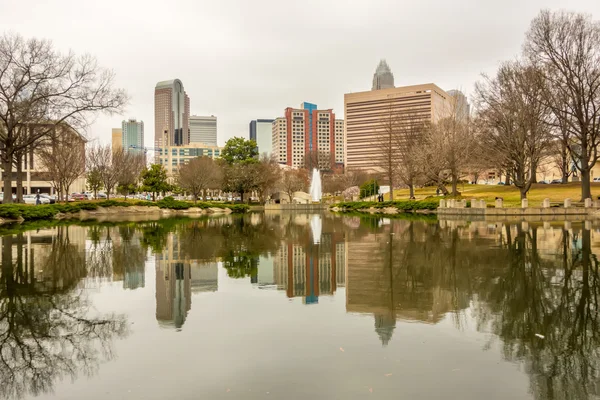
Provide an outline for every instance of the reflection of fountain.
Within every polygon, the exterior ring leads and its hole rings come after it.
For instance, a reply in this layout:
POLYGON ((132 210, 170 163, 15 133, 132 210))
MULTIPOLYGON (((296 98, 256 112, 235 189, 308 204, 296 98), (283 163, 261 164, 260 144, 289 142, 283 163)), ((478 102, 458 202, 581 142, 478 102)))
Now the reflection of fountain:
POLYGON ((309 191, 311 196, 311 200, 314 202, 318 202, 321 200, 322 196, 321 180, 319 172, 315 167, 313 171, 311 182, 310 189, 309 191))
POLYGON ((311 220, 311 227, 313 239, 313 243, 315 244, 319 244, 320 242, 321 235, 322 229, 322 223, 320 215, 313 215, 312 219, 311 220))

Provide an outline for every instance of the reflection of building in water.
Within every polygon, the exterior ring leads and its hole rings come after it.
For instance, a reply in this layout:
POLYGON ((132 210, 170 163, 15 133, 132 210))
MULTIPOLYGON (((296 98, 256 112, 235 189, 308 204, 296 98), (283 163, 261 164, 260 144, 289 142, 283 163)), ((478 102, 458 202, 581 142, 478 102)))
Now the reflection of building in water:
POLYGON ((273 259, 273 281, 279 290, 285 290, 288 297, 303 297, 306 304, 318 303, 318 296, 323 295, 330 295, 336 292, 337 286, 345 286, 345 246, 342 233, 323 233, 320 238, 320 244, 314 244, 312 238, 301 243, 303 244, 284 241, 273 259))
POLYGON ((107 227, 93 226, 87 231, 88 237, 86 244, 86 259, 89 271, 89 276, 99 282, 105 281, 122 282, 123 289, 136 289, 145 287, 145 272, 146 252, 141 243, 139 233, 135 228, 127 226, 107 227))
MULTIPOLYGON (((255 276, 256 281, 255 283, 261 288, 267 288, 276 285, 275 280, 275 266, 274 257, 270 255, 259 256, 258 265, 258 272, 256 278, 255 276)), ((251 276, 251 280, 255 279, 251 276)))
POLYGON ((383 232, 364 236, 358 240, 347 243, 346 300, 346 308, 347 312, 373 313, 375 321, 375 330, 384 346, 390 341, 398 319, 431 323, 438 323, 448 311, 455 309, 450 291, 440 286, 442 272, 427 259, 427 252, 423 242, 418 242, 412 246, 400 240, 394 240, 394 236, 383 232))
POLYGON ((19 271, 15 280, 32 285, 38 293, 49 291, 53 292, 63 290, 71 287, 87 276, 85 253, 85 242, 86 228, 75 226, 61 226, 54 228, 26 231, 19 235, 0 237, 0 248, 3 252, 10 251, 12 256, 13 268, 19 271), (12 245, 10 250, 3 248, 8 244, 12 245))
POLYGON ((190 266, 191 272, 191 287, 192 293, 205 292, 214 292, 218 290, 218 266, 217 262, 211 262, 203 263, 195 261, 192 261, 190 266))
POLYGON ((218 287, 218 268, 216 262, 203 263, 185 258, 181 251, 181 245, 176 234, 170 233, 167 238, 167 243, 162 252, 156 254, 156 318, 161 325, 181 328, 185 322, 187 315, 191 308, 191 293, 216 291, 218 287))

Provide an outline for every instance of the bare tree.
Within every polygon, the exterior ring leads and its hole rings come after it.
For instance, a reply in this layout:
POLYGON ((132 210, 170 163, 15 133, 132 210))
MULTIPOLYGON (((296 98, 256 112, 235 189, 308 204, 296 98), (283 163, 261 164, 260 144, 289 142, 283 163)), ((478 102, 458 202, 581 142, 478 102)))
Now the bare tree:
POLYGON ((452 186, 452 195, 458 195, 458 182, 462 175, 468 170, 469 164, 477 147, 477 142, 465 97, 459 92, 454 92, 459 94, 450 97, 438 112, 436 116, 437 120, 432 125, 419 128, 424 131, 423 139, 417 147, 417 160, 427 181, 434 182, 444 195, 450 194, 444 184, 449 180, 452 186))
POLYGON ((48 179, 52 184, 58 194, 58 200, 66 200, 71 186, 76 180, 83 177, 85 173, 85 140, 74 130, 65 124, 54 126, 54 130, 51 132, 47 142, 44 146, 38 148, 38 154, 39 160, 43 168, 47 171, 48 179))
POLYGON ((552 111, 556 119, 555 125, 568 134, 569 140, 565 142, 575 166, 581 173, 581 181, 582 199, 591 197, 590 171, 599 158, 598 149, 600 142, 600 24, 587 15, 563 11, 555 12, 544 10, 532 21, 530 29, 526 35, 525 54, 543 73, 545 92, 542 100, 552 111))
MULTIPOLYGON (((0 39, 0 123, 3 127, 0 137, 1 152, 0 159, 4 173, 4 193, 11 193, 13 164, 24 152, 53 131, 52 125, 67 123, 76 129, 80 129, 86 126, 87 118, 97 112, 120 112, 128 100, 124 91, 113 88, 114 73, 99 67, 94 58, 88 55, 76 56, 72 53, 62 54, 54 49, 50 41, 34 39, 26 40, 18 35, 5 34, 0 39)), ((11 202, 12 198, 9 194, 3 201, 11 202)), ((22 180, 22 176, 17 176, 17 180, 22 180)))
POLYGON ((191 160, 179 167, 178 172, 177 181, 179 186, 194 197, 194 202, 197 202, 198 197, 207 190, 219 187, 222 179, 222 172, 220 167, 211 157, 203 156, 191 160))
POLYGON ((410 111, 397 116, 397 125, 396 134, 394 135, 395 149, 398 155, 396 170, 398 180, 409 188, 409 196, 412 200, 415 198, 414 188, 419 178, 422 174, 422 169, 419 163, 418 149, 429 129, 430 124, 428 115, 414 111, 410 111))
POLYGON ((400 152, 398 148, 402 131, 400 125, 398 112, 394 109, 391 99, 386 114, 379 123, 377 138, 374 144, 374 149, 380 156, 377 160, 376 166, 387 181, 390 187, 390 200, 393 201, 394 186, 400 160, 400 152))
POLYGON ((290 204, 293 200, 294 193, 298 191, 305 190, 308 184, 308 176, 306 170, 298 170, 291 169, 283 171, 281 182, 280 181, 281 190, 289 196, 290 204))
POLYGON ((516 62, 502 64, 495 78, 486 78, 484 82, 476 85, 480 116, 487 129, 484 136, 485 147, 512 179, 515 186, 520 190, 522 199, 526 198, 528 191, 536 179, 536 170, 551 143, 547 122, 549 111, 542 100, 544 90, 542 72, 534 66, 521 64, 516 62))
POLYGON ((260 162, 257 166, 258 172, 256 187, 261 201, 265 202, 267 197, 271 196, 281 178, 281 169, 275 158, 269 157, 264 153, 261 158, 260 162))
POLYGON ((96 170, 106 191, 107 199, 110 199, 110 195, 117 184, 121 173, 120 168, 123 164, 123 160, 125 157, 125 150, 120 148, 113 151, 110 144, 106 145, 97 145, 89 147, 87 154, 87 159, 90 169, 96 170))
POLYGON ((135 191, 140 180, 140 176, 146 165, 146 158, 145 153, 123 149, 116 154, 113 152, 113 161, 113 166, 118 172, 117 182, 118 188, 125 197, 126 200, 128 194, 135 191))
POLYGON ((308 171, 312 171, 315 168, 321 171, 329 171, 333 169, 334 161, 334 155, 328 151, 322 150, 310 150, 305 153, 303 161, 304 168, 308 171))

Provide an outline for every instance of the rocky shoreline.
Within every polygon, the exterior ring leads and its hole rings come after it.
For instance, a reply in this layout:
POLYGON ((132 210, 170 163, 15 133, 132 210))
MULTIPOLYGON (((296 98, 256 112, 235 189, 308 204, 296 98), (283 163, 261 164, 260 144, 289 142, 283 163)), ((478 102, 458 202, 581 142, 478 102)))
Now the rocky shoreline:
MULTIPOLYGON (((132 216, 139 217, 147 216, 154 220, 157 217, 194 216, 209 215, 227 215, 232 214, 232 210, 228 208, 223 208, 211 207, 207 208, 191 207, 187 209, 179 210, 164 208, 160 208, 157 206, 130 206, 126 207, 120 206, 114 206, 112 207, 99 207, 94 210, 83 210, 72 213, 58 213, 52 218, 58 220, 77 219, 84 220, 111 217, 109 218, 114 220, 131 218, 132 216)), ((20 222, 24 222, 24 218, 10 219, 0 219, 0 224, 20 222)))

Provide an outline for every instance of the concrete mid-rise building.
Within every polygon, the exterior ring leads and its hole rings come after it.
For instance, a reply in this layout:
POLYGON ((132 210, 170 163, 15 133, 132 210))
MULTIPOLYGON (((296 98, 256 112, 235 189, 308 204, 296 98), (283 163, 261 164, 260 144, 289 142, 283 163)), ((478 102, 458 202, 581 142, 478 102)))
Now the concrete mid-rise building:
POLYGON ((131 119, 127 120, 122 120, 122 146, 126 151, 130 151, 134 150, 139 151, 143 151, 144 147, 144 125, 143 121, 138 121, 135 119, 131 119))
POLYGON ((258 119, 256 120, 252 120, 249 125, 249 139, 254 140, 257 144, 259 154, 261 155, 266 153, 269 158, 273 152, 273 142, 272 135, 273 125, 274 119, 258 119))
POLYGON ((166 146, 178 146, 187 145, 190 140, 189 128, 190 100, 184 89, 182 82, 177 78, 172 80, 158 82, 155 88, 155 131, 154 146, 158 148, 166 146))
POLYGON ((333 109, 319 110, 315 104, 305 102, 298 108, 286 108, 284 117, 275 119, 272 125, 272 143, 273 153, 279 163, 296 168, 308 167, 307 168, 317 167, 322 170, 330 170, 343 168, 343 156, 339 156, 339 147, 343 148, 344 120, 336 120, 333 109))
POLYGON ((193 115, 189 117, 189 126, 190 138, 189 143, 201 143, 210 146, 217 146, 217 117, 213 116, 199 116, 193 115))
MULTIPOLYGON (((49 194, 56 194, 56 190, 50 178, 50 171, 43 161, 41 152, 63 152, 66 146, 71 153, 77 152, 81 153, 81 157, 73 157, 73 159, 81 164, 72 169, 84 171, 85 167, 85 148, 87 141, 79 132, 69 125, 65 123, 59 124, 34 124, 28 125, 26 129, 32 131, 40 130, 47 132, 48 140, 43 144, 28 148, 21 160, 21 168, 23 179, 22 184, 23 194, 33 194, 38 192, 49 194)), ((72 182, 69 188, 69 192, 82 192, 86 190, 86 183, 85 172, 72 182)), ((12 191, 15 194, 17 189, 16 172, 16 165, 13 170, 12 191)), ((0 181, 4 172, 0 170, 0 181)))
POLYGON ((114 151, 118 149, 122 148, 122 146, 123 132, 121 128, 112 128, 112 142, 111 140, 112 150, 114 151))
POLYGON ((345 126, 344 134, 346 146, 345 151, 345 166, 349 169, 359 169, 377 171, 381 155, 377 148, 378 141, 385 128, 385 120, 391 118, 409 120, 414 117, 420 121, 435 122, 449 112, 452 108, 453 101, 451 96, 435 84, 428 84, 400 87, 345 94, 344 98, 345 126))
POLYGON ((163 165, 168 175, 172 178, 180 166, 184 164, 190 160, 199 157, 206 156, 215 159, 221 156, 222 148, 217 146, 207 146, 201 143, 191 143, 184 146, 169 146, 155 149, 155 158, 157 163, 163 165))

